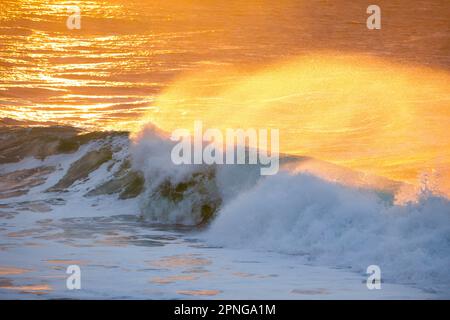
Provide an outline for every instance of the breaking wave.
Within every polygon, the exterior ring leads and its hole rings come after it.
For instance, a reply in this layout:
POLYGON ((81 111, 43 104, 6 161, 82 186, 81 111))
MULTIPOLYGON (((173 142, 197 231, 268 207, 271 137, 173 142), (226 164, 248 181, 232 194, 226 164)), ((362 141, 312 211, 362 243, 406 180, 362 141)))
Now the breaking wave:
POLYGON ((98 197, 98 201, 115 201, 114 205, 139 204, 142 218, 155 223, 169 224, 202 225, 197 234, 209 244, 230 247, 242 247, 301 255, 310 263, 347 268, 364 273, 368 265, 379 265, 385 280, 401 283, 408 283, 450 294, 450 201, 425 191, 414 201, 399 205, 394 202, 394 192, 403 186, 387 183, 387 190, 379 189, 380 184, 377 179, 373 187, 356 183, 350 186, 338 181, 339 171, 334 171, 333 181, 327 181, 319 175, 291 170, 291 163, 313 160, 299 157, 284 157, 280 160, 281 170, 277 175, 261 177, 259 165, 232 165, 210 166, 199 165, 175 166, 170 159, 171 141, 154 127, 148 126, 130 140, 124 133, 78 134, 66 128, 39 130, 8 129, 8 139, 2 140, 2 170, 0 174, 0 196, 9 201, 25 201, 29 195, 54 198, 64 204, 64 198, 75 193, 88 197, 98 197), (36 148, 27 147, 23 139, 33 144, 36 148))
POLYGON ((374 192, 358 190, 322 180, 316 177, 304 174, 292 175, 287 172, 261 180, 255 187, 240 195, 221 209, 220 213, 204 236, 207 241, 216 245, 238 247, 249 247, 305 256, 309 261, 323 264, 349 268, 363 273, 369 265, 379 265, 384 278, 397 282, 427 285, 441 285, 448 290, 450 283, 449 267, 450 263, 450 203, 447 199, 425 194, 416 202, 403 205, 394 205, 374 192))
POLYGON ((148 188, 143 204, 143 214, 156 221, 165 222, 195 224, 206 219, 211 222, 207 229, 202 231, 200 236, 213 245, 232 247, 243 247, 273 251, 304 256, 309 262, 347 268, 363 273, 369 265, 380 265, 384 279, 395 282, 416 284, 429 289, 441 286, 448 291, 450 280, 448 269, 450 265, 450 202, 444 197, 435 196, 427 191, 423 191, 416 201, 400 205, 394 204, 393 197, 377 190, 347 186, 311 175, 284 170, 275 176, 260 177, 257 166, 174 166, 169 158, 171 144, 148 126, 137 139, 132 153, 138 167, 144 169, 148 188), (206 218, 202 210, 205 206, 211 209, 206 218), (157 159, 148 156, 153 154, 157 159))

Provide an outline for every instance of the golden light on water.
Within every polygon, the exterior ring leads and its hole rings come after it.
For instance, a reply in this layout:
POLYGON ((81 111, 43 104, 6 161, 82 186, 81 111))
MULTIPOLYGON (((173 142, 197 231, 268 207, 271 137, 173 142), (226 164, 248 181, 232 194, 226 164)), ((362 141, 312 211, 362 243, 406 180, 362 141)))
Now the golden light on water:
POLYGON ((177 128, 192 128, 194 120, 202 120, 205 128, 271 128, 280 130, 280 151, 284 153, 309 156, 392 179, 417 184, 422 173, 433 173, 440 183, 441 191, 450 194, 450 141, 449 137, 450 115, 450 74, 429 68, 402 65, 375 58, 359 55, 312 54, 289 61, 259 68, 232 70, 223 69, 203 70, 175 81, 157 100, 158 111, 148 112, 148 120, 169 132, 177 128))
POLYGON ((370 32, 365 26, 367 2, 363 1, 348 2, 339 0, 323 3, 319 1, 220 1, 194 2, 187 0, 154 1, 150 0, 72 1, 4 0, 0 5, 0 116, 21 120, 30 125, 65 124, 93 130, 137 130, 149 120, 167 131, 192 126, 195 120, 202 120, 205 127, 226 128, 280 128, 281 152, 309 156, 363 172, 418 185, 425 174, 439 192, 450 195, 450 120, 448 23, 450 16, 444 1, 379 1, 384 17, 382 30, 370 32), (66 29, 67 5, 80 5, 83 25, 79 31, 66 29))

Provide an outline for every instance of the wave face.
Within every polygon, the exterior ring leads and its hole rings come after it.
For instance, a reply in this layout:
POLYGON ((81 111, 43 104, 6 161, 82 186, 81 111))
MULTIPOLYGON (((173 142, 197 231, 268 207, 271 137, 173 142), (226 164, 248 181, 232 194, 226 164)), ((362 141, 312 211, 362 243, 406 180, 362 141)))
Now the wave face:
POLYGON ((143 215, 156 222, 194 224, 211 220, 210 226, 199 235, 213 245, 267 250, 290 254, 303 255, 308 262, 347 268, 363 273, 369 265, 379 265, 385 280, 402 283, 412 283, 428 289, 440 287, 448 291, 450 280, 448 269, 450 265, 450 203, 446 198, 436 196, 425 190, 416 201, 400 205, 394 204, 391 196, 376 189, 346 186, 335 182, 331 182, 310 174, 290 171, 288 165, 276 176, 260 177, 257 166, 174 166, 169 158, 171 143, 156 134, 154 128, 148 127, 135 140, 132 151, 136 166, 144 170, 147 188, 142 204, 143 215), (212 207, 214 214, 204 217, 201 208, 204 204, 212 207))
MULTIPOLYGON (((155 128, 148 126, 130 141, 126 133, 94 133, 78 135, 70 129, 3 129, 10 134, 0 144, 3 156, 0 174, 0 198, 12 208, 33 208, 51 210, 56 205, 65 205, 70 198, 76 195, 95 198, 99 201, 112 201, 122 209, 132 204, 136 210, 139 203, 141 218, 156 223, 171 224, 204 225, 198 236, 213 245, 267 250, 304 256, 308 263, 348 268, 363 273, 370 264, 380 265, 383 279, 390 282, 409 283, 449 295, 450 281, 450 201, 425 191, 416 201, 400 205, 394 204, 392 193, 401 188, 388 182, 369 184, 364 180, 354 180, 352 187, 325 180, 309 173, 292 170, 290 164, 309 163, 314 159, 290 157, 280 159, 281 171, 275 176, 261 177, 259 165, 190 166, 178 166, 171 164, 170 153, 173 143, 155 128), (40 148, 20 148, 21 139, 25 136, 40 148)), ((341 181, 339 175, 349 176, 334 166, 332 180, 341 181)))
POLYGON ((254 185, 259 178, 259 166, 251 165, 218 166, 200 165, 176 165, 172 163, 170 156, 171 150, 175 143, 169 140, 153 126, 147 126, 135 137, 131 149, 134 169, 143 171, 146 184, 145 193, 141 198, 141 209, 143 217, 151 221, 160 223, 196 225, 208 222, 216 215, 222 205, 240 193, 254 185))
POLYGON ((400 206, 393 205, 383 199, 375 192, 363 191, 324 181, 313 176, 303 174, 293 175, 285 173, 265 178, 254 187, 224 206, 220 213, 204 236, 209 242, 218 245, 236 247, 248 247, 304 255, 311 262, 350 268, 364 273, 368 265, 380 265, 383 278, 397 282, 430 285, 441 285, 446 289, 450 284, 450 275, 447 270, 450 265, 450 202, 443 198, 423 195, 418 202, 400 206))

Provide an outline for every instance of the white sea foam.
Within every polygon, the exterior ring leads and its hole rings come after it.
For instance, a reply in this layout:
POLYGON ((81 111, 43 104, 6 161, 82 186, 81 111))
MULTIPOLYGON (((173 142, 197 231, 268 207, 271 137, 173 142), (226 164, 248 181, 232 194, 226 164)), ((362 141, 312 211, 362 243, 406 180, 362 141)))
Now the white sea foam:
MULTIPOLYGON (((424 288, 440 288, 447 293, 450 284, 450 202, 446 199, 425 193, 415 202, 396 206, 386 197, 375 191, 358 189, 327 181, 308 174, 295 174, 285 170, 274 176, 260 177, 256 166, 227 166, 215 166, 215 183, 222 199, 221 207, 202 237, 211 244, 236 248, 250 248, 302 255, 310 262, 325 265, 349 268, 363 274, 368 266, 373 264, 381 266, 383 278, 391 282, 412 283, 424 288)), ((134 145, 133 155, 139 168, 143 169, 149 182, 169 177, 172 181, 181 181, 197 170, 192 166, 175 166, 168 159, 171 146, 164 138, 155 136, 153 129, 147 128, 134 145)), ((144 212, 151 211, 152 217, 161 222, 179 222, 193 224, 196 220, 191 211, 191 204, 199 199, 195 192, 185 193, 185 198, 175 206, 164 208, 164 201, 145 201, 144 212)))
POLYGON ((148 124, 135 138, 131 148, 134 169, 144 172, 146 184, 146 190, 144 195, 140 198, 142 215, 152 221, 169 224, 181 224, 194 225, 200 223, 203 219, 201 209, 204 205, 215 206, 228 201, 243 191, 253 186, 260 177, 259 165, 222 165, 218 166, 202 165, 176 165, 171 161, 170 154, 175 142, 171 141, 154 127, 148 124), (184 191, 178 191, 181 187, 184 191))
MULTIPOLYGON (((114 153, 113 159, 90 174, 88 178, 76 183, 60 196, 67 200, 65 205, 55 206, 53 214, 64 216, 80 215, 80 203, 86 203, 91 210, 81 210, 85 216, 126 211, 135 212, 139 201, 142 216, 150 216, 154 222, 194 224, 198 223, 199 216, 195 211, 199 204, 210 201, 210 195, 220 198, 220 205, 208 228, 204 229, 199 236, 211 244, 234 248, 243 248, 299 255, 314 264, 337 267, 348 267, 355 271, 364 273, 368 265, 375 264, 381 267, 383 278, 388 282, 411 283, 420 287, 437 290, 449 296, 450 278, 450 202, 446 199, 425 194, 417 202, 404 205, 394 205, 374 191, 357 189, 325 181, 314 176, 289 172, 285 170, 274 176, 260 177, 258 166, 240 165, 228 165, 211 167, 190 165, 176 166, 170 160, 170 153, 173 143, 148 126, 134 141, 129 151, 126 138, 114 138, 113 149, 121 150, 114 153), (114 200, 115 196, 104 195, 94 199, 81 197, 89 190, 110 179, 130 152, 133 162, 133 169, 143 171, 146 182, 146 191, 137 198, 124 201, 114 200), (193 174, 211 169, 215 172, 212 181, 206 183, 199 189, 194 185, 182 194, 181 200, 174 202, 164 197, 148 196, 165 181, 170 181, 172 188, 178 183, 192 180, 193 174), (103 206, 89 207, 93 204, 101 204, 103 198, 108 199, 108 210, 103 206), (213 185, 216 191, 204 194, 197 192, 213 185)), ((98 148, 101 142, 92 142, 73 154, 52 156, 43 161, 25 159, 19 163, 2 167, 4 173, 27 167, 59 164, 60 168, 50 175, 45 184, 35 187, 27 194, 7 201, 43 200, 55 195, 43 192, 63 176, 71 164, 87 152, 98 148)))
POLYGON ((442 198, 429 196, 423 197, 416 203, 399 206, 383 201, 375 192, 357 190, 321 180, 315 177, 306 175, 292 175, 286 172, 276 176, 264 178, 254 188, 242 193, 236 198, 225 205, 204 236, 212 244, 233 247, 247 247, 296 254, 303 254, 312 262, 334 266, 347 267, 363 273, 368 265, 375 264, 381 267, 383 278, 402 283, 412 283, 429 288, 440 286, 448 289, 450 281, 450 202, 442 198))

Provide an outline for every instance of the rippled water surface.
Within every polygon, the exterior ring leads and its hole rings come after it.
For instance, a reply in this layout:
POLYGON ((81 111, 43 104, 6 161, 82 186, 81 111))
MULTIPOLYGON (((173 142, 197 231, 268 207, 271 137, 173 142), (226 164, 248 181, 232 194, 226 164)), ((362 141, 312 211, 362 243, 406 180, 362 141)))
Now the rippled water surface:
POLYGON ((156 1, 144 0, 76 1, 4 0, 0 5, 0 116, 39 121, 54 121, 99 128, 133 128, 146 111, 159 111, 154 98, 179 75, 190 70, 200 70, 206 66, 264 64, 316 50, 330 50, 338 52, 363 52, 407 62, 449 69, 449 12, 446 1, 382 1, 378 4, 383 8, 383 29, 379 32, 366 32, 366 1, 354 1, 350 7, 345 1, 194 1, 182 0, 156 1), (78 5, 81 10, 81 30, 67 30, 67 5, 78 5))
MULTIPOLYGON (((6 154, 0 157, 0 298, 236 298, 293 298, 425 298, 448 297, 448 288, 417 287, 417 283, 406 284, 385 283, 381 291, 368 291, 365 285, 366 275, 330 267, 311 266, 304 256, 214 247, 201 240, 198 229, 148 224, 141 219, 138 199, 117 200, 115 195, 87 198, 83 195, 106 179, 109 170, 105 164, 94 174, 84 176, 69 189, 56 193, 46 192, 81 154, 74 153, 70 163, 48 139, 32 140, 32 134, 21 136, 17 146, 10 144, 10 124, 37 125, 62 124, 93 130, 137 130, 149 121, 169 132, 175 128, 190 128, 195 120, 203 120, 206 127, 259 127, 280 129, 281 153, 312 157, 311 161, 287 171, 311 171, 322 178, 358 187, 374 186, 382 188, 404 185, 414 194, 405 195, 406 200, 415 199, 420 188, 448 197, 450 193, 450 9, 448 0, 377 0, 382 10, 382 29, 370 31, 366 29, 367 1, 239 0, 107 0, 74 1, 56 0, 1 0, 0 9, 0 146, 6 154), (71 291, 66 288, 66 267, 73 264, 81 266, 83 291, 71 291), (81 30, 68 30, 66 24, 71 4, 81 9, 81 30), (41 151, 53 156, 44 161, 30 157, 41 151), (41 143, 49 150, 38 150, 41 143)), ((445 258, 445 243, 437 241, 430 252, 445 258)), ((445 237, 445 224, 441 233, 420 235, 440 240, 445 237)), ((145 145, 145 133, 135 143, 145 145)), ((284 214, 299 209, 289 206, 284 214)))

